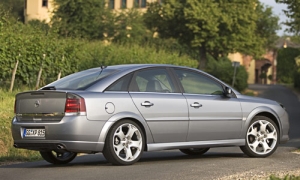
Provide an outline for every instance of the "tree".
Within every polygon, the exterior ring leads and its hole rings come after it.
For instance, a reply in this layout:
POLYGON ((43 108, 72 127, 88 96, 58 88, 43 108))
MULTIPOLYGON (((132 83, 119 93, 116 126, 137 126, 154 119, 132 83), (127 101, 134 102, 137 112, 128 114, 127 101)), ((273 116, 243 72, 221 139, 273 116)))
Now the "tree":
POLYGON ((101 0, 55 0, 54 3, 56 8, 54 11, 54 15, 52 19, 52 23, 54 28, 56 28, 59 34, 65 37, 75 37, 93 39, 102 39, 106 36, 114 34, 114 30, 112 30, 114 23, 114 17, 113 12, 105 7, 105 1, 101 0))
POLYGON ((257 0, 230 0, 214 0, 210 1, 200 0, 165 0, 163 4, 154 3, 150 5, 145 16, 145 21, 149 28, 159 33, 160 37, 164 38, 168 38, 172 37, 177 39, 182 44, 194 49, 198 52, 199 56, 198 60, 199 64, 198 68, 205 69, 207 61, 207 53, 214 57, 216 59, 221 56, 227 56, 228 53, 241 52, 249 55, 258 56, 263 54, 264 46, 264 40, 257 36, 256 31, 256 23, 258 19, 256 11, 256 6, 260 2, 257 0))
POLYGON ((276 0, 277 3, 282 3, 287 4, 287 9, 289 10, 282 10, 289 19, 284 24, 288 26, 289 26, 288 32, 294 33, 295 35, 299 36, 300 34, 300 1, 298 0, 276 0))
POLYGON ((122 10, 116 14, 116 25, 115 27, 116 33, 113 40, 114 42, 123 43, 133 43, 138 44, 142 42, 148 35, 147 29, 144 23, 142 14, 139 10, 135 8, 130 8, 132 9, 128 9, 122 10))
POLYGON ((5 8, 10 10, 10 14, 15 18, 21 21, 24 21, 24 0, 1 0, 0 4, 2 4, 5 8))
POLYGON ((279 50, 277 58, 278 62, 277 69, 277 74, 278 80, 281 84, 282 83, 290 84, 297 80, 294 79, 294 76, 297 71, 298 68, 296 62, 295 63, 295 58, 300 54, 300 50, 294 48, 288 47, 279 50))
POLYGON ((264 44, 263 47, 268 48, 268 49, 273 48, 274 44, 278 38, 276 31, 280 29, 279 21, 279 17, 273 14, 272 7, 264 6, 263 4, 259 3, 256 7, 256 13, 258 17, 257 21, 256 22, 257 27, 256 29, 256 33, 260 38, 264 40, 264 44))

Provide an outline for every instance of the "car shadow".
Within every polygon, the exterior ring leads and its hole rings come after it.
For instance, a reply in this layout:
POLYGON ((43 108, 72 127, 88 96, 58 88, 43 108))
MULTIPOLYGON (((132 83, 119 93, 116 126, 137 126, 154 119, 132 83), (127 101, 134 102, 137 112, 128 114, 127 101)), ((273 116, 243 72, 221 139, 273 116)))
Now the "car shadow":
MULTIPOLYGON (((241 152, 208 152, 203 155, 197 156, 186 155, 177 150, 165 150, 167 151, 148 152, 144 152, 141 158, 135 165, 142 165, 147 164, 151 162, 152 164, 157 162, 172 161, 187 161, 185 160, 193 161, 213 159, 220 158, 243 158, 247 157, 241 152)), ((82 155, 77 157, 71 162, 67 164, 63 165, 55 165, 48 163, 45 161, 28 162, 8 165, 0 166, 0 168, 55 168, 74 167, 97 166, 112 166, 112 164, 107 161, 101 153, 97 154, 82 155)))

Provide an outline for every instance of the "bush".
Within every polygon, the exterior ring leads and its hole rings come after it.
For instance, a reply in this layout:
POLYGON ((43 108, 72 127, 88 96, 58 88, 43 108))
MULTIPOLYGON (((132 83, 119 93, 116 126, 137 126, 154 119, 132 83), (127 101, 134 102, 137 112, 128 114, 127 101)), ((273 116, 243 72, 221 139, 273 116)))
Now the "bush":
POLYGON ((297 73, 295 58, 300 54, 300 50, 299 49, 291 48, 287 47, 289 48, 286 48, 279 50, 277 58, 278 62, 277 67, 277 81, 281 83, 290 84, 294 83, 298 84, 295 82, 294 81, 295 73, 297 73))
POLYGON ((197 64, 197 61, 192 59, 187 56, 183 55, 179 57, 178 54, 171 54, 163 50, 156 51, 155 47, 142 47, 138 45, 116 45, 118 44, 105 45, 99 41, 94 42, 88 42, 83 45, 80 50, 76 55, 76 59, 80 59, 78 66, 79 66, 79 70, 87 69, 93 67, 100 67, 100 65, 104 65, 129 64, 145 64, 149 63, 162 64, 169 64, 187 66, 196 68, 197 64))
MULTIPOLYGON (((220 58, 217 60, 211 57, 210 56, 208 59, 207 69, 206 71, 212 75, 218 78, 228 84, 232 84, 234 71, 234 67, 232 66, 232 62, 227 58, 220 58)), ((247 83, 248 75, 246 70, 244 66, 238 66, 236 70, 236 77, 234 87, 235 88, 239 91, 242 91, 246 89, 248 85, 247 83)))

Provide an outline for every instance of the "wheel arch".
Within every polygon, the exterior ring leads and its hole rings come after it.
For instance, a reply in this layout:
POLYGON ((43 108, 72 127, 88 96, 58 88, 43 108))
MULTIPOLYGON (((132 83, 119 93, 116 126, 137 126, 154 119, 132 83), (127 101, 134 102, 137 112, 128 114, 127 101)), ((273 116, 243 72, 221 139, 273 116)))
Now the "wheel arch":
MULTIPOLYGON (((105 123, 100 133, 99 137, 98 142, 102 142, 105 143, 105 140, 109 131, 114 124, 122 120, 131 120, 139 125, 143 131, 145 138, 145 149, 143 150, 147 151, 147 143, 151 143, 155 142, 153 140, 152 134, 145 120, 139 115, 135 114, 131 112, 123 112, 114 115, 105 123)), ((104 150, 101 148, 102 149, 97 149, 100 151, 104 150)))
POLYGON ((268 107, 259 107, 255 109, 249 114, 243 127, 242 136, 243 137, 245 137, 247 132, 247 130, 249 126, 252 119, 258 116, 264 116, 269 118, 274 121, 274 122, 277 126, 279 130, 280 138, 282 135, 282 127, 278 116, 275 111, 268 107))

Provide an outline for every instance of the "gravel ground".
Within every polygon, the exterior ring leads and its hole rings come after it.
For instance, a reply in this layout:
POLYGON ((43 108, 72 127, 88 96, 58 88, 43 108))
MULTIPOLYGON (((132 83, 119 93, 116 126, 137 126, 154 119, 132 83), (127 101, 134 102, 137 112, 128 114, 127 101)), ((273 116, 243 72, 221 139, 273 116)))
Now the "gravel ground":
MULTIPOLYGON (((231 175, 222 177, 217 179, 218 180, 269 180, 269 178, 272 174, 273 175, 277 177, 283 178, 288 175, 296 176, 300 176, 300 166, 299 164, 299 168, 295 170, 296 169, 292 170, 272 171, 246 171, 244 172, 231 175)), ((299 150, 297 151, 291 153, 293 153, 298 154, 300 157, 300 152, 299 150)))
POLYGON ((255 172, 249 171, 241 173, 228 176, 217 179, 219 180, 268 180, 271 175, 275 175, 277 177, 283 178, 287 175, 289 175, 300 176, 300 167, 298 170, 286 171, 266 172, 260 171, 262 172, 255 172))

